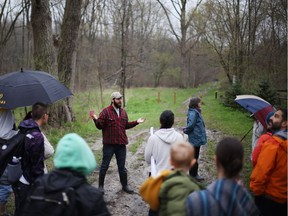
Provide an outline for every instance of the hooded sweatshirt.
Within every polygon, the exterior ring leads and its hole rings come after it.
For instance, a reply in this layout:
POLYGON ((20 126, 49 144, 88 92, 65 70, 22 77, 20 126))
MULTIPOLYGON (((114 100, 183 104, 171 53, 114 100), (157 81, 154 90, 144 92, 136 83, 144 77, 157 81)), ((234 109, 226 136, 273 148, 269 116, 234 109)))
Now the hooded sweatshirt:
POLYGON ((18 133, 16 132, 18 131, 14 130, 14 119, 12 111, 7 109, 0 109, 0 138, 6 140, 10 139, 11 138, 15 135, 18 133))
POLYGON ((78 172, 85 176, 91 173, 96 167, 96 161, 93 153, 88 145, 84 139, 77 134, 75 133, 72 133, 65 135, 59 142, 56 148, 56 151, 54 159, 54 164, 56 168, 61 169, 67 168, 78 172))
POLYGON ((171 169, 170 160, 170 148, 173 143, 183 140, 183 136, 173 128, 163 129, 165 128, 157 130, 154 134, 149 137, 145 150, 145 160, 149 165, 151 162, 151 156, 153 156, 156 162, 156 166, 157 172, 160 172, 164 170, 171 169))
POLYGON ((231 179, 219 179, 214 182, 208 186, 206 190, 199 191, 191 193, 188 197, 186 201, 186 215, 191 216, 189 215, 218 216, 224 215, 229 216, 248 215, 250 216, 259 215, 259 212, 252 198, 246 189, 239 185, 235 180, 231 179))

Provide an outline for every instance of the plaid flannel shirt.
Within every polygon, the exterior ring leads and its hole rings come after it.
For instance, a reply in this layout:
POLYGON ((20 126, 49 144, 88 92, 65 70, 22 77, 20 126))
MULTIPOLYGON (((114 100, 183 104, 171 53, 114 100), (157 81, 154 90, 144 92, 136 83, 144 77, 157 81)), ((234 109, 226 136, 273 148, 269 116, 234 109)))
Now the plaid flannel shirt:
POLYGON ((138 125, 137 121, 128 122, 128 116, 125 110, 121 108, 119 108, 119 118, 117 113, 112 105, 110 105, 102 110, 97 120, 93 119, 95 124, 98 129, 102 130, 103 142, 103 144, 115 144, 124 145, 128 144, 128 139, 126 133, 126 129, 129 129, 138 125))

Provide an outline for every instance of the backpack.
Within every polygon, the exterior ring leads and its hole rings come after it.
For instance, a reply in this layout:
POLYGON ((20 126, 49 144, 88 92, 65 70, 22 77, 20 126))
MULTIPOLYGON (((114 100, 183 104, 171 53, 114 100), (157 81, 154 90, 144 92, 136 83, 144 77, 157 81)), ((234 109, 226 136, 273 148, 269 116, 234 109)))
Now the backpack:
POLYGON ((168 175, 172 173, 172 171, 170 170, 164 170, 156 176, 154 177, 150 176, 140 187, 140 191, 139 189, 140 194, 144 201, 148 203, 150 207, 153 211, 157 211, 159 207, 159 194, 161 186, 163 182, 168 175))
POLYGON ((31 129, 27 129, 21 128, 18 133, 8 140, 5 140, 1 139, 0 142, 0 175, 1 177, 6 168, 9 162, 10 163, 12 160, 13 156, 17 157, 18 159, 19 157, 23 158, 24 148, 24 141, 27 134, 32 131, 40 131, 39 129, 35 128, 31 129))
POLYGON ((44 175, 36 180, 31 189, 30 193, 27 198, 21 216, 40 216, 38 215, 45 216, 72 216, 81 215, 77 213, 77 200, 76 189, 86 181, 84 180, 75 187, 70 187, 64 188, 60 190, 50 191, 46 191, 43 183, 48 176, 49 175, 44 175))

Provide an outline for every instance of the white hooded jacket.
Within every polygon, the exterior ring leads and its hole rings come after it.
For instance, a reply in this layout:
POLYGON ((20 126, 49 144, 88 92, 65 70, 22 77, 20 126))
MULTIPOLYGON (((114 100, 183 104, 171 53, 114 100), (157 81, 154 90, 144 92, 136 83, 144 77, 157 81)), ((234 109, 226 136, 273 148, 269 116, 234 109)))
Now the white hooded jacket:
POLYGON ((154 133, 154 134, 149 137, 145 150, 145 160, 149 165, 151 162, 151 156, 153 156, 155 160, 156 164, 156 168, 158 173, 162 171, 167 169, 171 169, 170 160, 170 150, 171 144, 175 143, 176 142, 181 141, 184 139, 182 135, 173 128, 167 128, 165 129, 160 129, 154 133))

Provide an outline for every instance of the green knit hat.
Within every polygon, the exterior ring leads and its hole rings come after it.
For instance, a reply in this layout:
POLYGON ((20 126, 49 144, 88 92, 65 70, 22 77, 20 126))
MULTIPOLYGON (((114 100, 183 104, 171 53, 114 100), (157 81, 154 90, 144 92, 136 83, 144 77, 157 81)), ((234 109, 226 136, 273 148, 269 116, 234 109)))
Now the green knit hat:
POLYGON ((93 153, 88 145, 84 139, 77 134, 75 133, 70 133, 61 138, 57 145, 54 159, 54 163, 55 167, 59 169, 64 168, 68 168, 75 171, 79 172, 85 176, 91 173, 96 167, 96 161, 93 153))

